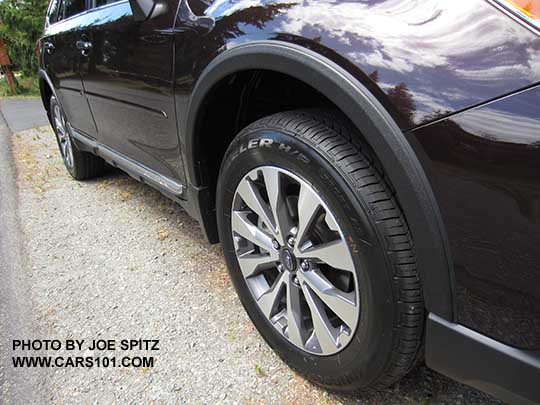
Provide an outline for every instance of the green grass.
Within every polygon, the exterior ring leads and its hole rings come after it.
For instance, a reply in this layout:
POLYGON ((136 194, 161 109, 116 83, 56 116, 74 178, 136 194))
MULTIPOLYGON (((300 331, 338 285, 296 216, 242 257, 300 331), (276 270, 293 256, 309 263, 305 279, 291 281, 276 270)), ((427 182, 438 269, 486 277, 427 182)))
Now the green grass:
POLYGON ((258 377, 265 377, 266 375, 266 374, 262 366, 258 364, 255 364, 255 372, 258 377))
POLYGON ((39 96, 40 92, 39 89, 39 85, 37 77, 24 77, 16 74, 16 79, 19 86, 17 93, 18 94, 12 95, 10 91, 9 86, 4 76, 0 77, 0 97, 10 97, 14 96, 17 97, 26 96, 30 97, 39 96))

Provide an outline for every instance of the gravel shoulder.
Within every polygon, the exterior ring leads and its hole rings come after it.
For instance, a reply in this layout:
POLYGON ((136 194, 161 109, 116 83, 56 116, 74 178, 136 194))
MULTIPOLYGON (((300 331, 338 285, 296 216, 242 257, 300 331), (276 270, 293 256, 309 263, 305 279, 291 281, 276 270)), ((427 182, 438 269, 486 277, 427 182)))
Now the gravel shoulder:
POLYGON ((42 338, 75 339, 160 339, 155 368, 91 368, 43 369, 47 400, 56 403, 177 403, 181 402, 202 403, 353 403, 487 403, 495 401, 482 393, 454 382, 426 368, 422 367, 387 391, 356 397, 337 396, 311 385, 296 375, 268 348, 247 317, 230 283, 219 246, 211 246, 203 239, 197 224, 177 205, 150 188, 117 171, 97 180, 77 182, 70 179, 63 166, 51 131, 45 127, 18 133, 12 137, 17 174, 20 227, 23 233, 24 263, 34 322, 42 338))

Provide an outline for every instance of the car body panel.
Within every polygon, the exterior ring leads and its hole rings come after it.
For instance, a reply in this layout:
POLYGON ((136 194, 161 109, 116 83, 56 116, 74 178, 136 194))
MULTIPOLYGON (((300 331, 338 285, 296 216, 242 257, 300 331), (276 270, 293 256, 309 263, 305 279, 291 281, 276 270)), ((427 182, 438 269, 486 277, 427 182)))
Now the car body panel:
POLYGON ((540 86, 530 89, 448 118, 408 133, 409 138, 416 138, 414 144, 425 168, 438 201, 450 243, 456 277, 458 318, 461 323, 507 344, 534 350, 540 349, 540 255, 540 86))
MULTIPOLYGON (((199 75, 216 56, 240 45, 262 40, 288 42, 307 48, 334 62, 350 73, 370 90, 404 130, 439 120, 445 116, 499 99, 535 84, 540 77, 540 41, 537 34, 519 24, 486 1, 459 2, 423 1, 316 2, 216 0, 203 13, 216 19, 216 27, 204 36, 185 31, 177 37, 177 55, 190 55, 176 58, 177 109, 184 115, 189 113, 189 104, 193 89, 199 75), (387 29, 392 21, 400 28, 387 29), (411 35, 399 36, 400 30, 411 35)), ((506 299, 514 300, 528 274, 538 277, 538 272, 527 259, 533 246, 528 243, 517 249, 521 239, 514 240, 514 246, 502 246, 495 233, 494 224, 481 207, 495 196, 486 197, 479 190, 478 200, 469 200, 470 211, 483 213, 476 225, 486 224, 489 232, 477 231, 476 237, 484 239, 486 245, 501 247, 499 258, 506 255, 504 262, 508 267, 516 254, 524 254, 526 267, 518 271, 518 280, 500 275, 505 281, 506 299)), ((529 348, 537 347, 538 328, 530 328, 527 335, 512 338, 491 330, 505 323, 512 327, 521 322, 520 331, 533 324, 535 310, 523 300, 502 308, 519 307, 515 321, 500 314, 501 307, 494 307, 488 313, 489 320, 471 320, 471 315, 463 312, 463 296, 459 302, 461 317, 468 317, 470 327, 506 342, 529 348)), ((492 262, 486 261, 486 253, 475 252, 473 246, 462 243, 452 251, 459 258, 454 271, 463 266, 461 254, 468 257, 467 268, 479 267, 485 273, 493 272, 492 262)), ((458 226, 464 219, 451 223, 459 213, 455 208, 450 219, 446 213, 446 226, 458 226)), ((443 193, 437 196, 438 203, 446 206, 457 198, 449 199, 443 193)), ((519 223, 540 230, 533 222, 521 215, 519 223)), ((424 137, 410 138, 411 145, 420 140, 420 150, 424 137)), ((424 165, 431 179, 432 166, 424 165)), ((476 177, 473 170, 463 176, 476 177)), ((458 115, 456 119, 466 119, 467 115, 458 115)), ((529 115, 535 107, 529 104, 529 115)), ((432 135, 431 140, 436 143, 438 138, 432 135)), ((177 27, 182 27, 182 21, 177 21, 177 27)), ((488 118, 483 123, 491 127, 488 118)), ((529 176, 535 173, 530 167, 529 176)), ((538 295, 533 292, 529 299, 538 295)))
MULTIPOLYGON (((75 36, 88 35, 95 46, 88 57, 79 58, 79 67, 84 83, 84 89, 98 128, 96 139, 101 143, 165 176, 194 184, 195 178, 185 179, 181 150, 192 152, 186 145, 190 130, 187 126, 194 89, 202 73, 217 56, 243 44, 264 41, 294 44, 336 64, 369 90, 403 130, 436 121, 409 134, 411 143, 423 158, 424 168, 435 189, 443 179, 432 163, 452 151, 429 146, 456 136, 444 125, 478 120, 489 127, 489 120, 481 107, 459 115, 455 113, 531 86, 538 80, 540 39, 533 31, 519 24, 486 1, 476 0, 457 4, 440 1, 378 0, 359 2, 344 1, 228 0, 178 2, 170 0, 168 14, 141 24, 132 20, 129 2, 122 1, 92 10, 48 28, 46 36, 65 31, 75 36), (212 17, 214 25, 197 24, 197 15, 212 17), (453 116, 451 122, 440 121, 442 116, 453 116)), ((538 230, 522 208, 503 207, 504 198, 522 193, 524 187, 509 191, 501 174, 495 191, 467 191, 470 196, 467 214, 459 218, 448 192, 444 185, 438 192, 438 204, 444 207, 445 224, 453 244, 454 271, 489 272, 493 266, 500 268, 518 254, 526 254, 532 247, 526 243, 520 248, 502 244, 496 237, 494 223, 481 207, 494 197, 501 197, 499 205, 513 214, 515 224, 529 225, 534 236, 538 230), (489 231, 467 228, 463 223, 475 213, 475 226, 485 225, 489 231), (486 259, 493 248, 500 248, 500 255, 486 259)), ((523 259, 523 278, 505 279, 506 288, 523 292, 522 284, 534 261, 529 252, 523 259)), ((459 310, 470 327, 489 334, 487 328, 472 315, 459 310)), ((477 178, 476 167, 462 164, 460 176, 468 181, 477 178)), ((534 162, 535 148, 519 140, 514 150, 525 151, 530 162, 534 162)), ((519 341, 492 333, 490 334, 525 347, 536 346, 536 340, 524 337, 519 341)), ((531 314, 524 305, 519 314, 530 320, 531 314)), ((534 200, 536 193, 528 190, 525 197, 534 200)), ((500 134, 497 143, 508 145, 515 141, 501 141, 500 134)), ((504 105, 505 99, 488 107, 504 105)), ((532 92, 516 96, 520 100, 532 92)), ((523 243, 515 236, 514 245, 523 243)), ((529 102, 528 115, 534 110, 529 102)), ((68 116, 83 114, 69 111, 68 116)), ((528 176, 535 172, 531 165, 528 176)))
MULTIPOLYGON (((213 188, 205 182, 204 176, 197 176, 198 166, 205 168, 210 165, 207 160, 199 161, 200 151, 214 144, 223 144, 223 134, 218 131, 208 134, 206 143, 202 147, 197 138, 197 123, 205 120, 204 105, 216 83, 226 86, 230 79, 230 75, 244 68, 269 70, 286 74, 317 88, 331 100, 351 121, 362 134, 382 163, 388 176, 392 179, 396 192, 400 197, 400 204, 408 220, 409 228, 415 240, 417 261, 424 285, 424 300, 428 309, 434 311, 448 319, 453 319, 452 289, 453 285, 446 239, 438 208, 424 171, 402 132, 384 108, 369 91, 344 70, 317 54, 297 45, 273 40, 269 41, 253 41, 230 49, 217 56, 202 74, 190 100, 188 120, 185 131, 186 169, 192 179, 199 179, 195 185, 200 188, 213 188)), ((203 211, 208 200, 200 195, 197 202, 203 211)), ((202 220, 215 218, 210 208, 202 220)), ((221 102, 217 108, 223 109, 221 102)))
MULTIPOLYGON (((371 146, 376 152, 386 142, 402 146, 401 154, 391 155, 398 164, 410 157, 422 163, 414 170, 390 178, 398 184, 427 185, 423 195, 398 196, 402 199, 412 198, 410 208, 435 201, 428 212, 406 212, 411 224, 425 214, 431 221, 423 224, 437 235, 437 250, 422 242, 415 247, 444 261, 444 289, 432 282, 424 283, 428 296, 443 296, 442 305, 427 309, 454 328, 459 324, 511 346, 532 350, 540 349, 539 277, 540 249, 540 189, 538 185, 540 154, 540 36, 485 0, 373 0, 357 1, 335 0, 170 0, 168 15, 141 23, 133 22, 128 2, 122 1, 49 26, 42 41, 55 40, 58 35, 70 34, 70 44, 84 33, 95 45, 89 57, 72 57, 59 68, 42 52, 42 63, 76 128, 93 138, 85 150, 94 152, 100 142, 113 163, 117 155, 142 165, 131 173, 149 172, 159 188, 159 175, 179 181, 179 188, 186 190, 179 202, 206 227, 206 221, 215 221, 214 206, 199 207, 209 185, 200 182, 194 171, 203 163, 195 158, 192 142, 195 132, 190 121, 204 101, 197 92, 211 76, 212 63, 248 46, 288 45, 295 52, 312 56, 320 70, 306 64, 296 78, 321 91, 330 100, 339 92, 350 105, 339 105, 356 125, 363 114, 353 116, 358 109, 379 111, 365 123, 371 146), (317 82, 321 70, 340 73, 331 80, 317 82), (76 121, 85 114, 86 124, 76 121), (354 90, 365 97, 353 98, 354 90)), ((228 74, 260 65, 252 60, 256 53, 243 55, 249 63, 228 74)))
POLYGON ((80 35, 80 28, 78 24, 74 24, 75 19, 71 18, 57 23, 47 34, 42 40, 43 43, 47 43, 52 45, 52 49, 43 51, 43 66, 46 66, 46 70, 52 82, 56 89, 56 94, 60 101, 65 113, 69 118, 72 125, 93 136, 97 135, 97 130, 89 108, 88 103, 84 95, 84 89, 80 74, 81 57, 80 52, 76 47, 76 42, 80 35))
MULTIPOLYGON (((78 83, 79 103, 86 107, 86 111, 71 111, 77 104, 71 98, 62 103, 70 121, 75 128, 128 157, 170 178, 184 182, 184 173, 177 132, 174 98, 174 87, 172 77, 173 37, 166 32, 172 28, 178 2, 171 0, 167 13, 155 19, 140 23, 134 23, 129 2, 125 0, 87 11, 48 27, 41 42, 55 40, 68 32, 70 39, 54 52, 60 54, 71 48, 77 60, 76 68, 72 72, 72 81, 78 83), (86 57, 74 46, 79 39, 91 42, 93 47, 86 57), (78 120, 83 117, 93 123, 92 116, 96 119, 93 131, 88 125, 79 125, 78 120)), ((56 74, 47 72, 54 84, 56 74)), ((50 66, 45 59, 43 65, 50 66)))
MULTIPOLYGON (((408 129, 532 85, 540 80, 540 36, 512 19, 485 0, 454 1, 428 0, 403 0, 331 1, 309 0, 299 2, 291 0, 219 0, 211 1, 191 0, 194 9, 203 9, 207 2, 211 4, 203 13, 214 18, 216 22, 215 29, 193 41, 187 52, 195 57, 190 72, 195 78, 218 53, 247 41, 273 39, 297 44, 315 51, 346 69, 376 95, 402 129, 408 129)), ((186 69, 180 67, 176 69, 187 74, 186 69)))
POLYGON ((133 21, 130 5, 128 1, 122 1, 89 11, 85 17, 84 30, 94 46, 88 57, 83 57, 81 72, 87 97, 94 115, 98 129, 98 141, 164 175, 182 181, 184 177, 177 132, 173 93, 172 71, 173 37, 159 31, 171 29, 176 11, 176 2, 171 0, 167 13, 151 20, 137 23, 133 21))

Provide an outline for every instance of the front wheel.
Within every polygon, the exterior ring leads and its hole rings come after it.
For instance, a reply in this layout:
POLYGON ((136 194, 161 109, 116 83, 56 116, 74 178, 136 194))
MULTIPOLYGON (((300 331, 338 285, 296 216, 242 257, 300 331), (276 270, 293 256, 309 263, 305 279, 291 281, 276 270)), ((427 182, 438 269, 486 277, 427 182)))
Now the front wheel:
POLYGON ((337 114, 318 110, 280 113, 260 120, 245 128, 232 142, 223 160, 217 191, 217 213, 220 236, 230 275, 242 303, 261 335, 287 364, 313 382, 335 390, 350 391, 382 388, 398 380, 413 367, 421 352, 423 338, 424 306, 412 239, 403 213, 380 166, 347 121, 337 114))

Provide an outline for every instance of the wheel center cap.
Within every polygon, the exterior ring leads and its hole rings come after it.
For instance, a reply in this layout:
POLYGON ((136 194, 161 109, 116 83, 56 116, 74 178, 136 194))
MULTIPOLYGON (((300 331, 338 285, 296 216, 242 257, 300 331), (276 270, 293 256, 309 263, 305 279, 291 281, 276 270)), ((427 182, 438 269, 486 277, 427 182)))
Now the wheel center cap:
POLYGON ((287 248, 286 248, 282 250, 281 255, 281 261, 285 268, 287 270, 291 272, 295 271, 297 266, 297 262, 295 257, 293 253, 287 248))

